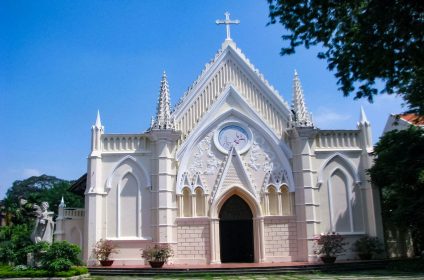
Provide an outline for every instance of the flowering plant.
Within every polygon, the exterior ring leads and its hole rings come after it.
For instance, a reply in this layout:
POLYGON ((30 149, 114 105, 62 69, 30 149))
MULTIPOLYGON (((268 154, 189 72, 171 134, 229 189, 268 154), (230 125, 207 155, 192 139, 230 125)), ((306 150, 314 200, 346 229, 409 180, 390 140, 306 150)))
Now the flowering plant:
POLYGON ((172 257, 173 256, 173 252, 172 248, 168 245, 160 245, 156 244, 153 248, 149 248, 142 250, 142 257, 146 259, 147 261, 160 262, 167 262, 168 258, 172 257))
POLYGON ((344 238, 339 234, 335 232, 330 232, 326 233, 322 233, 319 235, 314 237, 315 244, 314 245, 314 254, 330 257, 335 257, 345 251, 344 246, 347 243, 343 242, 344 238))
POLYGON ((113 253, 117 253, 119 251, 115 249, 115 245, 110 240, 100 239, 96 244, 94 248, 93 249, 93 253, 99 261, 105 261, 109 260, 109 256, 113 253))

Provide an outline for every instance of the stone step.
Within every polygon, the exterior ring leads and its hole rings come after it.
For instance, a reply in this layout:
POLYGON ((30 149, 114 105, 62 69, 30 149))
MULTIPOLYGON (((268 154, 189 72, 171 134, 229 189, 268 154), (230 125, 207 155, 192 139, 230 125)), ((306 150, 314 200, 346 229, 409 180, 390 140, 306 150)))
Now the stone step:
POLYGON ((157 269, 142 267, 138 268, 112 267, 89 267, 89 271, 91 275, 133 275, 142 276, 165 275, 173 274, 178 275, 191 275, 191 276, 204 274, 223 275, 234 275, 257 274, 272 274, 279 273, 302 272, 315 272, 320 271, 324 272, 341 271, 354 271, 361 270, 384 269, 387 265, 389 261, 365 261, 363 262, 349 262, 337 263, 329 265, 319 264, 301 265, 275 266, 261 267, 254 264, 250 267, 235 267, 225 268, 218 267, 186 268, 169 267, 157 269))

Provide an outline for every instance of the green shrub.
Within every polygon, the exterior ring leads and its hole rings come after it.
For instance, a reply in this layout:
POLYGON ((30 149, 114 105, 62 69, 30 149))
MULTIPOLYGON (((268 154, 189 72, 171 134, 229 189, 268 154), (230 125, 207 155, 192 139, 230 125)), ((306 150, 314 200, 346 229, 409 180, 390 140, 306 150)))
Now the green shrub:
POLYGON ((25 265, 18 265, 14 267, 13 270, 16 271, 25 271, 29 269, 29 267, 25 265))
POLYGON ((69 277, 78 275, 87 274, 89 270, 85 267, 78 267, 72 266, 68 271, 54 272, 42 269, 33 269, 29 268, 26 270, 15 270, 15 268, 8 266, 0 266, 0 278, 12 278, 29 277, 33 278, 40 277, 50 277, 54 276, 59 277, 69 277))
POLYGON ((32 264, 28 263, 27 264, 27 265, 34 266, 39 266, 41 259, 42 254, 46 253, 50 246, 50 244, 49 243, 45 241, 42 241, 35 244, 30 245, 25 248, 25 253, 27 254, 31 253, 33 255, 33 259, 34 261, 32 264))
POLYGON ((383 250, 384 246, 383 245, 377 237, 364 236, 354 242, 353 247, 353 251, 357 252, 360 256, 363 255, 369 255, 369 257, 372 257, 373 255, 380 254, 385 251, 383 250))
POLYGON ((88 273, 88 269, 87 267, 79 266, 74 266, 68 271, 63 271, 55 273, 55 276, 60 277, 68 277, 78 275, 86 274, 88 273))
POLYGON ((65 271, 69 270, 72 265, 80 265, 81 262, 79 258, 80 248, 76 245, 70 243, 66 241, 61 241, 59 242, 54 242, 48 249, 45 253, 41 255, 41 261, 43 268, 56 272, 59 271, 65 271))
POLYGON ((57 258, 59 259, 55 259, 48 263, 48 264, 45 268, 50 271, 58 272, 63 271, 68 271, 72 267, 72 263, 69 259, 63 258, 57 258))
POLYGON ((26 253, 27 255, 26 247, 32 244, 32 243, 29 237, 30 236, 30 232, 29 228, 25 225, 14 225, 8 226, 0 227, 0 263, 5 264, 13 263, 18 264, 26 264, 26 253))
POLYGON ((4 242, 0 242, 0 262, 1 264, 5 264, 16 263, 17 260, 17 256, 13 247, 14 247, 11 241, 2 241, 4 242))

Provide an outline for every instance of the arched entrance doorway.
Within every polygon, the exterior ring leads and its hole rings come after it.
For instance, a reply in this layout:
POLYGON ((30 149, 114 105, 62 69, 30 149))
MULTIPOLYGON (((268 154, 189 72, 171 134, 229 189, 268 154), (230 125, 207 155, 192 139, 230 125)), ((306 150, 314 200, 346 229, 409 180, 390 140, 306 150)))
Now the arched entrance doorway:
POLYGON ((220 242, 221 262, 254 262, 253 237, 253 229, 252 212, 249 206, 243 199, 236 195, 233 195, 225 202, 220 211, 219 216, 220 242))

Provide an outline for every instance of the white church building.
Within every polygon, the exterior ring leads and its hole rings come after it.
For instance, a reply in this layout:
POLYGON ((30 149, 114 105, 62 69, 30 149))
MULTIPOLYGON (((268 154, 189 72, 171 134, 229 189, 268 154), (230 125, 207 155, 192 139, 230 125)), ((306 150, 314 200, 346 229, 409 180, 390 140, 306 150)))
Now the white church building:
MULTIPOLYGON (((211 62, 206 65, 197 79, 174 107, 170 106, 169 87, 165 72, 162 76, 156 114, 148 130, 140 134, 106 134, 99 115, 93 127, 85 188, 85 209, 71 209, 60 207, 55 236, 56 240, 68 240, 82 247, 84 261, 90 264, 96 262, 90 251, 100 238, 112 240, 120 251, 112 257, 116 264, 144 264, 140 250, 158 244, 170 244, 174 251, 171 263, 198 264, 213 264, 227 262, 255 262, 318 261, 313 252, 313 237, 323 232, 335 231, 341 234, 350 242, 366 234, 383 238, 378 189, 370 184, 366 170, 372 165, 372 146, 371 127, 362 109, 356 130, 321 130, 315 126, 306 105, 298 73, 294 73, 292 106, 291 107, 250 62, 227 33, 227 38, 211 62)), ((348 249, 342 258, 355 259, 355 254, 348 249)))

